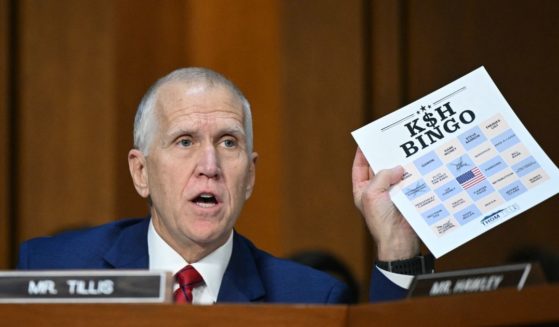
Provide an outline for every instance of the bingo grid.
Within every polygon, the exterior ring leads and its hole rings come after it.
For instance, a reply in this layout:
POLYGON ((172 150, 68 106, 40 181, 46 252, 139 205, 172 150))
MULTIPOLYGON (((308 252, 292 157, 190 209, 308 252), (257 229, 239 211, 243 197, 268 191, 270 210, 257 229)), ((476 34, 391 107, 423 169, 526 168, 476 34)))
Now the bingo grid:
POLYGON ((405 171, 403 179, 398 185, 436 235, 443 236, 478 218, 492 213, 500 205, 515 198, 530 189, 546 181, 549 177, 508 125, 502 116, 498 114, 463 133, 456 138, 404 166, 405 171))

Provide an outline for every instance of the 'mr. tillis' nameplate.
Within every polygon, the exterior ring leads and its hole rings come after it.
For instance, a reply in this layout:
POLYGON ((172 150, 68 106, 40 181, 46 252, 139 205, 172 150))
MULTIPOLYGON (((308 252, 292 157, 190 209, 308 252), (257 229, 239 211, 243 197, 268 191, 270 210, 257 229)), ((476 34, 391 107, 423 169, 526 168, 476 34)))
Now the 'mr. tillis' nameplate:
POLYGON ((170 273, 161 271, 133 270, 62 270, 60 271, 6 271, 0 272, 0 303, 124 303, 171 302, 172 277, 170 273))

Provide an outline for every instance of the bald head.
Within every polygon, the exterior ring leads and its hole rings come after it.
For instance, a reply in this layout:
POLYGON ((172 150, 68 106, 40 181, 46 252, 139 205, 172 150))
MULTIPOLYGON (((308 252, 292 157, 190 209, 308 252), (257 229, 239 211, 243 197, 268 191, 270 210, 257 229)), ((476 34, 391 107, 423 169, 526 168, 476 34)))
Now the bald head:
POLYGON ((247 152, 251 154, 253 147, 252 117, 249 103, 240 90, 229 80, 217 72, 204 68, 182 68, 174 71, 160 79, 150 87, 142 99, 136 113, 134 124, 134 147, 138 149, 147 156, 154 136, 158 127, 156 108, 161 87, 172 82, 179 82, 186 88, 200 87, 205 88, 223 87, 229 91, 241 104, 243 112, 243 123, 245 131, 247 143, 247 152))

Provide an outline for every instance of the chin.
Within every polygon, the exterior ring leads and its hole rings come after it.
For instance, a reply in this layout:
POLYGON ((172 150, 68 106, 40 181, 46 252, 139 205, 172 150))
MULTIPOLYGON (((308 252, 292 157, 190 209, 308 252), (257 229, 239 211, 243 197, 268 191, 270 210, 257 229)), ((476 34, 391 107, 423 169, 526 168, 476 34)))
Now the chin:
POLYGON ((191 235, 190 239, 191 239, 196 243, 200 245, 209 245, 213 244, 217 242, 225 242, 228 236, 229 236, 229 232, 225 230, 221 229, 211 228, 195 228, 191 229, 187 235, 191 235))

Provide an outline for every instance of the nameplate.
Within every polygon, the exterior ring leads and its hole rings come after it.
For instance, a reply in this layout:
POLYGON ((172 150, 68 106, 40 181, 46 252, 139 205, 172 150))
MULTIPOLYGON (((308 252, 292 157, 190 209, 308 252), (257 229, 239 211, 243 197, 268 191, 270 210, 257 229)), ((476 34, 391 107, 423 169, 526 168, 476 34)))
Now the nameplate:
POLYGON ((408 297, 431 296, 437 296, 461 294, 493 291, 499 289, 513 287, 517 288, 518 290, 522 289, 532 268, 532 264, 514 264, 509 265, 493 267, 446 272, 420 275, 416 276, 412 283, 408 293, 408 297))
POLYGON ((61 271, 6 271, 0 272, 0 303, 128 303, 171 302, 172 277, 171 273, 160 271, 134 270, 63 270, 61 271))

